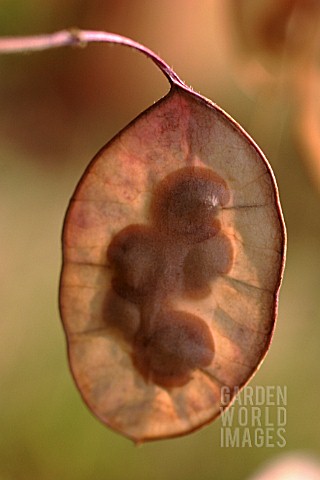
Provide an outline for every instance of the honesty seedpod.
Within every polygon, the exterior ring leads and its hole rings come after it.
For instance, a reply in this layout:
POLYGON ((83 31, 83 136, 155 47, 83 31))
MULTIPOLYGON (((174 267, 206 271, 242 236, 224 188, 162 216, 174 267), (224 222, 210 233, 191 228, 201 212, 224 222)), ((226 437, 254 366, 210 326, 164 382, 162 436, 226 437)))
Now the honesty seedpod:
POLYGON ((70 363, 73 375, 83 398, 95 415, 111 428, 138 442, 186 434, 217 418, 225 404, 221 396, 222 386, 235 392, 246 383, 258 368, 270 345, 277 311, 278 294, 284 265, 285 231, 274 176, 263 154, 242 128, 216 105, 192 91, 157 57, 139 45, 139 50, 150 56, 169 79, 172 88, 166 96, 140 115, 103 148, 91 162, 78 185, 69 205, 63 230, 63 263, 60 292, 60 308, 67 338, 70 363))

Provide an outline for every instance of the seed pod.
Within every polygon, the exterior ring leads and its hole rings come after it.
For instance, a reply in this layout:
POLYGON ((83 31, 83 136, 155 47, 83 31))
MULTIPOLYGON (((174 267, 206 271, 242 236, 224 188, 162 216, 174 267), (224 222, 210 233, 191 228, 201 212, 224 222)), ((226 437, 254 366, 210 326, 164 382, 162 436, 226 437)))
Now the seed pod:
POLYGON ((263 154, 241 127, 217 106, 194 92, 174 77, 170 77, 171 89, 168 94, 136 119, 104 147, 93 159, 79 183, 68 207, 63 234, 63 265, 60 294, 61 313, 67 338, 71 369, 81 394, 91 410, 107 425, 137 442, 187 434, 211 421, 221 413, 221 388, 227 386, 232 392, 247 383, 263 359, 269 347, 276 317, 278 294, 284 265, 285 231, 274 176, 263 154))

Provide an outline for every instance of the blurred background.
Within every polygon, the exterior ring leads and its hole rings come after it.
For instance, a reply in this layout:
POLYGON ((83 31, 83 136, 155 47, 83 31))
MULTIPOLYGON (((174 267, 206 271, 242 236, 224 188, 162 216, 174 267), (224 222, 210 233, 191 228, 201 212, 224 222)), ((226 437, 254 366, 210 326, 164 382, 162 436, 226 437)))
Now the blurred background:
POLYGON ((188 84, 220 105, 247 130, 266 154, 275 172, 288 231, 287 265, 280 300, 278 323, 270 352, 250 385, 286 385, 288 389, 286 448, 220 448, 221 419, 191 436, 134 447, 131 442, 107 429, 93 417, 82 402, 69 373, 57 302, 61 254, 60 238, 65 211, 76 184, 87 164, 101 146, 138 114, 166 93, 169 85, 152 63, 137 53, 118 46, 91 45, 84 49, 69 49, 0 57, 0 243, 1 260, 0 295, 0 480, 103 479, 230 479, 265 478, 254 476, 284 456, 287 462, 308 458, 314 466, 314 478, 318 478, 320 449, 319 422, 320 367, 319 356, 320 324, 320 196, 320 4, 318 0, 203 0, 199 2, 190 0, 80 0, 0 0, 0 35, 21 35, 51 32, 73 26, 119 33, 141 42, 162 56, 188 84))

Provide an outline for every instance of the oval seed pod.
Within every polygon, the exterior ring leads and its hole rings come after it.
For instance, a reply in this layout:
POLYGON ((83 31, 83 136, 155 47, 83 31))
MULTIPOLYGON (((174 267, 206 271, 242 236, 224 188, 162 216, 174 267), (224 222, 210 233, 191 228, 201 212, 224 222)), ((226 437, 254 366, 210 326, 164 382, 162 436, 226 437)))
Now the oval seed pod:
POLYGON ((70 363, 73 375, 83 398, 95 415, 107 425, 137 442, 177 436, 189 433, 216 418, 227 405, 221 395, 223 386, 235 392, 247 383, 265 356, 271 341, 277 310, 278 295, 284 265, 285 231, 274 176, 262 152, 240 126, 218 107, 185 86, 163 62, 139 45, 142 51, 151 57, 168 77, 171 85, 170 92, 126 127, 95 156, 79 183, 69 205, 63 232, 63 264, 60 293, 60 308, 67 338, 70 363))

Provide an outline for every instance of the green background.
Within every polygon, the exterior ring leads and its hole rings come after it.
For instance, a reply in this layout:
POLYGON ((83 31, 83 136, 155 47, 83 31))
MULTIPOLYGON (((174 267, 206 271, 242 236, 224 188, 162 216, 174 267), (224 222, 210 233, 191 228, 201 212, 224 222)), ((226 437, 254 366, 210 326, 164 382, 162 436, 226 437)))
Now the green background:
MULTIPOLYGON (((288 253, 276 331, 270 352, 250 385, 286 385, 288 390, 286 448, 221 448, 220 442, 221 419, 198 432, 182 438, 156 442, 138 447, 100 424, 82 403, 68 370, 64 336, 59 317, 57 299, 61 257, 60 235, 67 204, 77 182, 90 159, 115 133, 169 90, 166 81, 151 63, 140 55, 121 47, 92 45, 85 49, 68 49, 0 58, 0 250, 1 254, 0 329, 0 480, 103 479, 246 479, 275 459, 285 455, 311 455, 315 462, 320 452, 319 421, 320 366, 319 359, 320 317, 319 285, 320 247, 319 184, 316 179, 320 154, 310 149, 299 124, 306 100, 298 91, 305 66, 312 64, 305 47, 314 41, 308 22, 313 23, 315 12, 307 14, 300 36, 302 47, 294 47, 278 33, 286 32, 289 17, 275 12, 274 33, 270 25, 267 35, 262 28, 264 16, 255 11, 254 1, 218 1, 83 1, 35 0, 2 0, 0 4, 0 35, 12 35, 50 32, 71 26, 116 32, 134 38, 160 54, 188 84, 216 102, 246 128, 267 155, 276 175, 288 231, 288 253)), ((309 86, 302 81, 302 89, 307 95, 309 86)))

